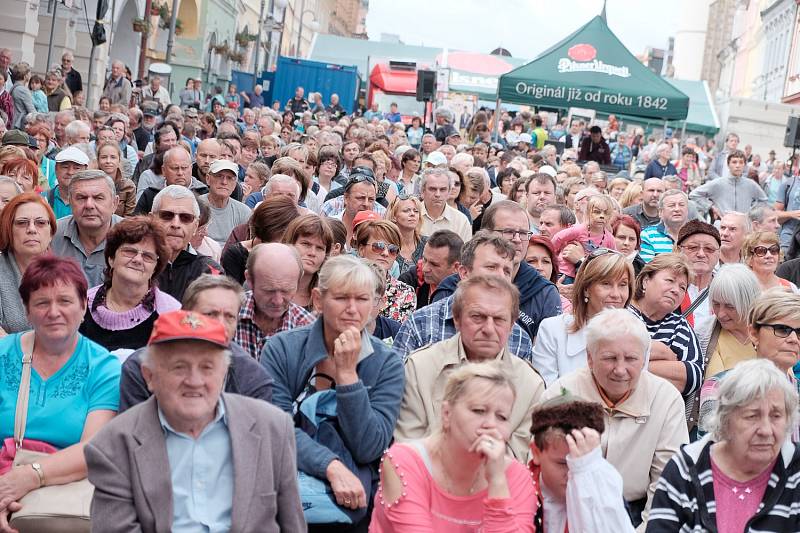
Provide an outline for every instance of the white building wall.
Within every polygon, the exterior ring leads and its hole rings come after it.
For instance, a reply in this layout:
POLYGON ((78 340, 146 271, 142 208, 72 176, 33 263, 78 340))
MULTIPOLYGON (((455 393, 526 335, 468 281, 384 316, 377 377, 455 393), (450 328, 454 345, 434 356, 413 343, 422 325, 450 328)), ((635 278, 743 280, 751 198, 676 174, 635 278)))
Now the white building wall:
POLYGON ((673 64, 675 71, 675 78, 689 80, 700 80, 703 62, 703 55, 709 11, 710 0, 680 0, 679 8, 681 12, 679 27, 675 36, 673 64))

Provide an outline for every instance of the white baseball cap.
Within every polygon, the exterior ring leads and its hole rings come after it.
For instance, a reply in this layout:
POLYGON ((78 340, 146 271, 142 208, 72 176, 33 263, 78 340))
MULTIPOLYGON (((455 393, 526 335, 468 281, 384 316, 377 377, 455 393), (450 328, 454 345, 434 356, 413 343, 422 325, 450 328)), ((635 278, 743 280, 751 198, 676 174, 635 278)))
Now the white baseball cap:
POLYGON ((555 178, 555 177, 557 173, 555 169, 551 166, 549 165, 545 165, 539 168, 538 172, 546 174, 550 176, 551 177, 555 178))
POLYGON ((55 159, 56 163, 71 162, 77 163, 77 164, 86 166, 90 163, 88 156, 81 150, 73 146, 70 146, 57 153, 55 159))
POLYGON ((434 151, 429 154, 425 162, 426 163, 431 165, 437 167, 441 165, 447 165, 448 163, 446 156, 442 152, 434 151))
POLYGON ((532 141, 532 137, 530 134, 526 133, 521 133, 518 137, 518 142, 521 143, 526 143, 530 144, 532 141))
POLYGON ((225 159, 219 159, 212 162, 209 169, 209 173, 215 174, 223 170, 228 170, 234 173, 237 177, 239 172, 239 167, 235 162, 225 159))

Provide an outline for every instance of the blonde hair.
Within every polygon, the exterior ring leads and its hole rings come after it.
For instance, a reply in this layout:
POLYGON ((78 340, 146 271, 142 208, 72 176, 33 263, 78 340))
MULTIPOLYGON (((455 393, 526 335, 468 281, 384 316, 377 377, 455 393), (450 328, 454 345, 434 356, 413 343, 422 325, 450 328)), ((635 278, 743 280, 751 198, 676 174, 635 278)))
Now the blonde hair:
POLYGON ((779 244, 778 236, 774 233, 765 231, 755 231, 747 235, 743 241, 741 249, 742 259, 743 263, 749 266, 750 261, 754 256, 753 249, 761 243, 768 246, 779 244))
POLYGON ((396 224, 397 214, 399 212, 402 202, 410 201, 413 202, 418 211, 418 221, 414 231, 415 240, 419 241, 420 240, 423 223, 422 214, 422 202, 415 196, 410 196, 406 198, 401 198, 401 196, 396 196, 390 205, 385 216, 386 219, 396 224))
MULTIPOLYGON (((508 387, 515 399, 517 391, 511 376, 505 370, 498 360, 478 363, 468 363, 459 367, 451 373, 446 382, 442 402, 446 402, 451 406, 463 398, 470 383, 477 379, 484 380, 492 388, 508 387)), ((439 432, 445 431, 442 425, 442 417, 439 419, 439 432)))
POLYGON ((782 288, 774 288, 764 292, 757 298, 753 304, 749 314, 749 322, 754 328, 756 323, 762 324, 771 323, 780 320, 800 320, 800 295, 791 292, 782 288))
POLYGON ((619 201, 620 205, 623 209, 629 207, 634 204, 638 196, 642 195, 643 189, 642 184, 635 181, 630 183, 620 197, 619 201))

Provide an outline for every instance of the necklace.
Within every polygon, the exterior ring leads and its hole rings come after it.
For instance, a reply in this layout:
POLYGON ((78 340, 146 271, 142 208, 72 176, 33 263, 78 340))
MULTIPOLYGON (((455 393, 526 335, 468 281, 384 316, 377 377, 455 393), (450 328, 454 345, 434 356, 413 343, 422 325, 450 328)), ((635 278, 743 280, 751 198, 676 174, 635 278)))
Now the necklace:
MULTIPOLYGON (((435 455, 437 456, 438 462, 441 467, 440 472, 442 476, 442 482, 444 480, 445 490, 451 494, 457 496, 461 495, 457 489, 457 485, 452 478, 447 470, 446 464, 437 446, 435 450, 435 455)), ((467 492, 468 496, 474 494, 476 490, 476 486, 479 484, 483 467, 480 465, 475 474, 467 492)))

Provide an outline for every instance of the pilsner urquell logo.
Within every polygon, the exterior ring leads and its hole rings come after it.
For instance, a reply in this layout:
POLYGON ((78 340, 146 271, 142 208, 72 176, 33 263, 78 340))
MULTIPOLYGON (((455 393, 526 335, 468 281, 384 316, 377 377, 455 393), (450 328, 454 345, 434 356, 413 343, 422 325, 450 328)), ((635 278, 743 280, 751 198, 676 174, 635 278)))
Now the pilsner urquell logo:
POLYGON ((576 44, 569 48, 567 54, 572 60, 580 62, 586 62, 595 59, 597 52, 595 48, 589 44, 583 43, 581 44, 576 44))
POLYGON ((596 59, 597 51, 591 44, 585 43, 580 43, 574 45, 568 49, 567 54, 570 58, 563 58, 559 59, 557 67, 559 73, 580 72, 594 72, 617 76, 625 78, 630 77, 631 75, 627 66, 618 66, 606 64, 602 61, 596 59))

